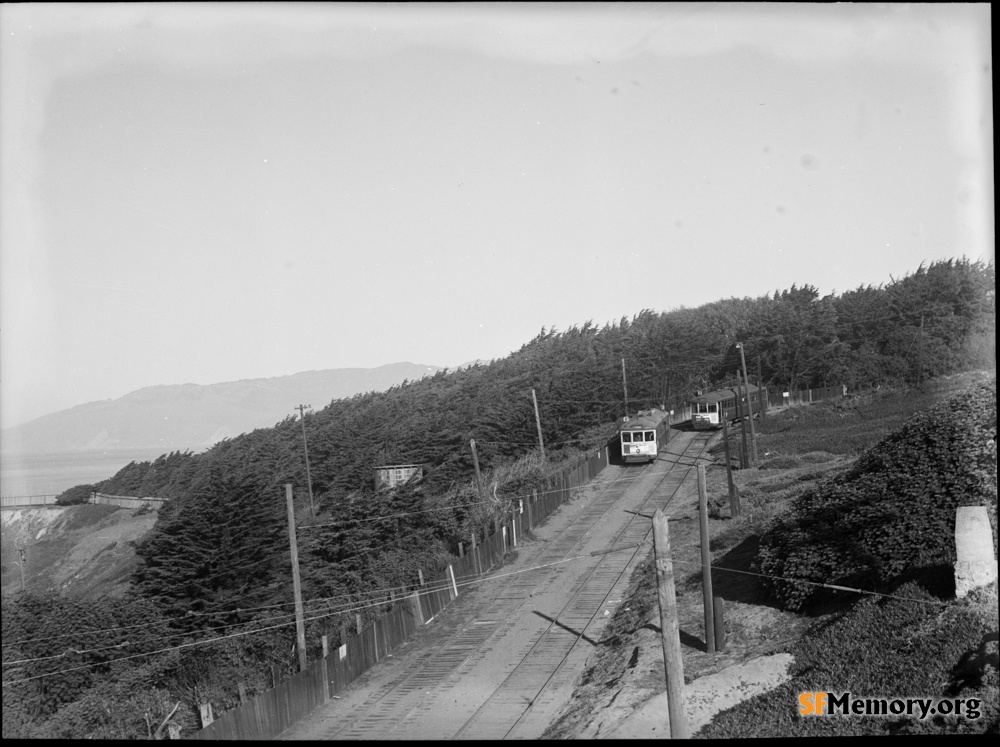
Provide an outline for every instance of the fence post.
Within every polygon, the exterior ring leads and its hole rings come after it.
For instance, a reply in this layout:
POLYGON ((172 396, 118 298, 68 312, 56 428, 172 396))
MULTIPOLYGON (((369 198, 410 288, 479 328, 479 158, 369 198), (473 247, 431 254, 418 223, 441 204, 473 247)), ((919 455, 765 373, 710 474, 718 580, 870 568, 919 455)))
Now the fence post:
POLYGON ((412 604, 415 608, 418 621, 420 625, 424 625, 424 617, 421 604, 419 591, 414 591, 410 598, 412 604))
POLYGON ((726 637, 724 621, 724 601, 722 597, 714 595, 713 600, 715 646, 718 652, 724 651, 726 646, 726 637))
POLYGON ((203 704, 199 704, 200 715, 202 728, 209 726, 214 720, 214 715, 212 709, 211 703, 205 703, 203 704))

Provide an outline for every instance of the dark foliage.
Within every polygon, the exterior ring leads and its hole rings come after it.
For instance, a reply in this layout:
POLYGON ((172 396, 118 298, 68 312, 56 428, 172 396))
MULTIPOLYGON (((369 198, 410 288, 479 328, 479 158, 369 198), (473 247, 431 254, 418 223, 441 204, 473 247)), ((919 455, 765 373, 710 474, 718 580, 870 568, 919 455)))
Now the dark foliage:
MULTIPOLYGON (((791 510, 762 539, 756 570, 770 576, 844 585, 858 584, 870 588, 885 588, 905 573, 954 562, 954 533, 955 511, 959 506, 988 505, 996 529, 996 379, 912 418, 905 426, 861 456, 846 474, 795 500, 791 510)), ((816 595, 817 586, 772 579, 769 584, 779 601, 789 609, 802 609, 816 595)))
POLYGON ((83 504, 88 502, 91 495, 97 488, 93 485, 81 484, 68 489, 59 495, 56 500, 56 504, 65 506, 70 505, 83 504))

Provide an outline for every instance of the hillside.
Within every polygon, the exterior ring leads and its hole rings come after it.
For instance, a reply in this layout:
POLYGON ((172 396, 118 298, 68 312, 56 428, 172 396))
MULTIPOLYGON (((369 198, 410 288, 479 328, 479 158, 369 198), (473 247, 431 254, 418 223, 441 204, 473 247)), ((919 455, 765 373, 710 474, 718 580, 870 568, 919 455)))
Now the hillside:
POLYGON ((122 597, 129 587, 130 576, 137 563, 134 544, 152 529, 157 517, 156 512, 142 509, 126 509, 103 505, 77 505, 64 507, 47 507, 4 510, 0 515, 0 530, 2 534, 2 573, 0 587, 4 595, 18 591, 21 586, 19 548, 24 548, 24 585, 32 593, 60 593, 91 600, 122 597))
POLYGON ((408 380, 416 380, 439 371, 439 367, 408 363, 394 363, 371 369, 355 368, 303 372, 287 376, 244 380, 206 385, 187 384, 146 387, 113 400, 88 403, 38 418, 28 423, 0 431, 0 441, 5 452, 46 453, 82 450, 160 448, 165 452, 175 450, 199 451, 220 441, 259 428, 269 427, 294 414, 294 408, 303 403, 320 409, 334 400, 374 391, 382 391, 408 380))
MULTIPOLYGON (((962 601, 954 601, 954 505, 989 505, 996 547, 995 371, 946 377, 931 383, 925 392, 905 391, 880 392, 774 413, 759 427, 761 467, 734 473, 745 513, 735 521, 729 516, 725 469, 715 465, 708 472, 714 594, 725 599, 726 648, 711 655, 703 648, 703 610, 697 522, 670 523, 682 639, 688 720, 694 734, 710 738, 818 736, 894 733, 966 733, 997 729, 996 583, 962 601), (871 501, 893 515, 899 544, 880 549, 887 558, 901 546, 918 547, 925 553, 880 585, 866 577, 863 589, 878 588, 894 597, 828 592, 804 610, 790 609, 758 573, 762 546, 773 533, 784 539, 789 531, 781 525, 814 496, 829 496, 861 472, 867 475, 871 501), (983 720, 849 719, 794 719, 797 692, 822 690, 880 696, 961 696, 983 698, 983 720), (994 404, 980 419, 985 427, 966 431, 965 449, 987 468, 980 482, 977 460, 955 461, 956 447, 943 456, 924 428, 930 421, 938 432, 947 430, 951 405, 991 390, 994 404), (908 506, 916 492, 899 489, 906 476, 879 461, 890 448, 909 455, 909 486, 931 486, 921 510, 935 529, 909 522, 895 499, 908 506), (895 493, 878 496, 871 483, 894 480, 895 493)), ((569 704, 545 734, 547 738, 652 738, 669 735, 653 558, 633 576, 630 590, 612 621, 604 645, 595 650, 569 704)), ((961 439, 961 428, 948 434, 961 439)))
MULTIPOLYGON (((18 691, 25 722, 50 734, 144 734, 143 708, 163 718, 179 699, 195 715, 200 697, 230 707, 240 699, 234 683, 246 682, 250 696, 267 688, 275 665, 286 675, 297 670, 292 629, 274 624, 275 610, 291 608, 284 484, 293 484, 300 527, 299 558, 303 597, 329 603, 305 630, 308 658, 316 658, 324 635, 332 647, 378 614, 378 594, 419 583, 420 575, 437 573, 461 553, 460 544, 489 536, 497 521, 565 462, 605 443, 623 413, 682 401, 698 388, 734 385, 744 354, 752 376, 775 392, 841 383, 851 392, 918 392, 954 373, 995 365, 994 266, 962 260, 935 264, 882 288, 867 287, 823 298, 808 285, 756 299, 727 299, 700 307, 659 313, 647 310, 602 329, 589 323, 565 331, 545 330, 507 358, 446 375, 442 372, 379 392, 321 403, 300 422, 290 417, 217 444, 201 454, 173 453, 155 461, 131 464, 99 489, 106 492, 167 498, 151 531, 135 545, 139 560, 132 581, 137 610, 107 610, 118 625, 135 618, 166 627, 186 644, 178 653, 150 658, 144 693, 158 696, 158 704, 129 706, 130 725, 119 731, 93 703, 103 687, 126 686, 132 660, 97 670, 56 705, 44 698, 48 682, 64 680, 58 663, 25 669, 39 674, 18 691), (373 466, 420 463, 424 479, 392 490, 376 490, 372 483, 373 466), (310 472, 308 478, 303 457, 303 424, 308 437, 310 472)), ((864 416, 852 410, 832 412, 834 428, 817 435, 807 450, 794 443, 760 470, 743 470, 742 481, 754 521, 766 521, 778 498, 797 492, 843 460, 825 458, 827 452, 850 457, 901 424, 898 412, 910 412, 919 398, 909 397, 864 416)), ((786 432, 767 434, 779 444, 814 434, 808 413, 824 412, 824 407, 805 407, 780 422, 786 432)), ((8 601, 12 615, 23 608, 29 622, 46 612, 29 593, 8 601)), ((748 532, 726 548, 745 567, 756 554, 748 532)), ((20 654, 30 660, 50 654, 41 644, 20 654)), ((76 602, 66 595, 50 603, 71 608, 76 602)), ((81 666, 104 665, 88 653, 81 666)))

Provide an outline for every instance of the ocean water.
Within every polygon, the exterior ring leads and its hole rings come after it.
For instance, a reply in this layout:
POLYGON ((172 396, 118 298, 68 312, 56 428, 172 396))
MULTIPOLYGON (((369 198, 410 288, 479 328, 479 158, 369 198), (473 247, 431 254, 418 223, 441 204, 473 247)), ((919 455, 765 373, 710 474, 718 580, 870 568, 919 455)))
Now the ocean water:
POLYGON ((152 461, 165 452, 161 449, 108 449, 50 453, 42 454, 6 452, 0 453, 0 496, 57 495, 70 488, 82 484, 93 484, 109 478, 131 462, 152 461))

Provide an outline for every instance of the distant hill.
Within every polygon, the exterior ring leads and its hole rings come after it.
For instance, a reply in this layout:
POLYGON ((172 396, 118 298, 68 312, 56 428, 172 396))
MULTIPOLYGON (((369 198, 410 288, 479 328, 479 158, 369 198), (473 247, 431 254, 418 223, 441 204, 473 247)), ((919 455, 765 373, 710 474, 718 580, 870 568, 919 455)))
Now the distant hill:
POLYGON ((439 367, 408 363, 395 363, 369 369, 352 368, 304 372, 281 377, 244 380, 207 385, 186 384, 153 386, 137 390, 117 399, 88 403, 41 417, 27 423, 0 431, 0 443, 4 452, 43 453, 98 449, 130 449, 161 448, 164 453, 175 450, 200 451, 222 440, 259 428, 272 426, 292 414, 299 404, 308 404, 318 411, 335 399, 348 398, 360 393, 386 390, 406 380, 416 380, 439 371, 439 367))

